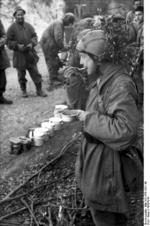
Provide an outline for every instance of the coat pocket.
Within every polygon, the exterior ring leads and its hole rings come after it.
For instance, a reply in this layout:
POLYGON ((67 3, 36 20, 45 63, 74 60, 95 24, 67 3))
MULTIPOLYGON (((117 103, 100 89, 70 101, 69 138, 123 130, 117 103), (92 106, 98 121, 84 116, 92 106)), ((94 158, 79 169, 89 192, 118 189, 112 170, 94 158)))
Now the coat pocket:
POLYGON ((127 191, 130 191, 137 190, 143 187, 143 164, 140 153, 139 152, 137 148, 133 147, 132 147, 127 150, 123 151, 120 152, 120 156, 122 173, 123 178, 125 187, 127 191))

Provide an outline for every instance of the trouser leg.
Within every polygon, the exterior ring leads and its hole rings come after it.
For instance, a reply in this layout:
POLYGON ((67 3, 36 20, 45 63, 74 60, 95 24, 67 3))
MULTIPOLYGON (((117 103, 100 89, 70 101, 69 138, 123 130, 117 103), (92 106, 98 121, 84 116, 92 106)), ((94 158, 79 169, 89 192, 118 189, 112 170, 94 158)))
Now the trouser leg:
POLYGON ((50 56, 46 58, 46 62, 49 74, 49 83, 50 85, 57 82, 58 84, 58 81, 60 85, 62 81, 59 75, 58 71, 59 69, 62 65, 60 60, 57 54, 54 55, 50 56))
POLYGON ((93 209, 94 208, 91 208, 91 212, 93 220, 96 226, 126 226, 127 224, 127 219, 125 215, 118 213, 105 212, 93 209))
MULTIPOLYGON (((54 78, 56 76, 57 78, 57 75, 55 75, 56 73, 53 73, 53 62, 55 61, 56 54, 54 53, 52 53, 52 51, 50 47, 46 41, 47 40, 42 40, 41 45, 45 60, 48 71, 49 77, 49 83, 51 83, 51 79, 54 75, 54 78)), ((54 67, 55 70, 57 68, 55 67, 54 67)), ((55 71, 57 72, 57 70, 55 71)))
POLYGON ((56 63, 57 63, 55 59, 56 59, 55 55, 53 58, 52 56, 48 58, 47 57, 46 62, 47 66, 49 75, 49 79, 50 83, 51 83, 53 79, 57 78, 58 74, 58 69, 56 65, 56 63))
POLYGON ((0 70, 0 104, 10 104, 14 103, 10 100, 6 99, 3 95, 4 91, 5 93, 6 87, 6 83, 7 83, 5 70, 3 69, 4 70, 0 70))
POLYGON ((29 73, 34 83, 36 88, 36 92, 38 96, 44 97, 48 96, 43 92, 42 87, 42 79, 41 75, 38 70, 37 65, 33 65, 33 66, 28 68, 29 73))
POLYGON ((18 80, 20 87, 20 88, 22 92, 22 97, 28 97, 26 90, 26 87, 27 79, 25 78, 26 74, 26 70, 17 69, 18 75, 18 80))
POLYGON ((29 74, 34 83, 34 84, 41 83, 42 82, 42 78, 41 75, 38 70, 37 65, 33 65, 32 67, 27 68, 27 69, 29 72, 29 74))
POLYGON ((19 84, 26 84, 27 80, 25 77, 26 75, 26 70, 17 69, 18 75, 18 80, 19 84))
POLYGON ((6 88, 6 82, 7 84, 6 77, 5 70, 0 70, 0 95, 1 97, 4 92, 5 92, 6 88))

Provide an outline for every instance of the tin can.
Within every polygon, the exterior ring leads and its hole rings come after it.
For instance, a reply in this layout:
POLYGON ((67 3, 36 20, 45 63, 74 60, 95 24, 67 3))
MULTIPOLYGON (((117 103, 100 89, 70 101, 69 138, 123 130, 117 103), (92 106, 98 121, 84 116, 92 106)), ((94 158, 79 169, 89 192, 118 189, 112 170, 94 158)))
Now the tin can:
POLYGON ((31 139, 27 137, 23 136, 21 136, 19 137, 22 147, 22 151, 25 152, 29 150, 30 150, 31 146, 31 139))
POLYGON ((22 151, 22 147, 21 142, 19 138, 15 138, 14 137, 10 138, 9 142, 10 140, 10 154, 14 154, 17 155, 21 153, 22 151))

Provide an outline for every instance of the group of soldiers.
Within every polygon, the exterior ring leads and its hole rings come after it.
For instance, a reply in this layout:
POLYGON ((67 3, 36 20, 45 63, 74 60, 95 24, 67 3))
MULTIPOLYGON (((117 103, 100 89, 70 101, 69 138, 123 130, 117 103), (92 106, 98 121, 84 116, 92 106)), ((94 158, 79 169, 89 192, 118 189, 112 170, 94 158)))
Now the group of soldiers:
MULTIPOLYGON (((138 101, 140 106, 143 106, 143 78, 143 65, 144 33, 143 25, 144 13, 142 2, 139 0, 134 0, 134 10, 127 13, 126 17, 124 17, 120 14, 99 16, 97 22, 92 18, 86 18, 81 20, 74 25, 74 29, 72 33, 71 42, 72 47, 68 58, 68 62, 69 66, 78 68, 83 67, 80 63, 80 58, 79 53, 76 47, 77 42, 87 33, 93 30, 103 30, 107 34, 107 38, 109 43, 109 48, 107 48, 107 57, 111 59, 115 64, 121 64, 125 68, 127 73, 133 78, 137 87, 139 100, 138 101), (131 17, 129 21, 129 16, 131 17), (131 18, 132 14, 132 20, 131 18)), ((81 100, 83 97, 83 103, 85 98, 82 92, 83 89, 81 83, 79 84, 80 76, 72 76, 71 73, 74 74, 72 68, 67 68, 65 75, 69 81, 67 87, 68 101, 71 108, 79 108, 84 105, 81 100), (78 92, 75 91, 78 90, 78 92)), ((78 75, 82 73, 77 72, 78 75)), ((85 71, 82 72, 85 73, 85 71)))
POLYGON ((8 48, 12 50, 13 50, 13 65, 16 69, 18 74, 18 79, 20 87, 22 91, 22 95, 23 97, 27 97, 28 96, 26 90, 26 83, 27 81, 25 77, 26 75, 26 70, 28 70, 36 88, 37 95, 38 95, 43 97, 47 95, 42 91, 42 79, 37 67, 38 57, 37 53, 36 53, 34 48, 37 44, 37 36, 34 29, 30 24, 25 22, 24 19, 25 10, 20 7, 17 7, 14 12, 13 15, 15 19, 15 22, 8 28, 7 35, 1 22, 0 27, 0 40, 1 50, 0 54, 1 59, 0 68, 0 77, 1 81, 0 96, 0 103, 3 104, 12 104, 12 101, 6 99, 3 95, 4 92, 6 87, 6 78, 5 69, 10 66, 9 59, 6 52, 5 48, 5 44, 7 44, 8 48))
MULTIPOLYGON (((10 62, 5 48, 5 44, 11 50, 13 50, 13 67, 16 68, 18 76, 18 80, 22 93, 22 97, 28 98, 27 87, 26 71, 27 69, 35 85, 37 95, 42 97, 46 97, 47 95, 42 89, 42 77, 38 70, 37 65, 39 58, 36 52, 34 47, 38 44, 38 40, 37 35, 32 25, 26 22, 24 18, 25 10, 18 5, 14 11, 13 16, 15 20, 12 25, 11 24, 6 33, 3 25, 0 20, 0 104, 12 104, 12 101, 5 98, 3 94, 4 94, 6 87, 6 76, 5 69, 10 67, 10 62)), ((75 19, 74 14, 70 13, 66 13, 62 19, 54 22, 48 28, 44 33, 41 40, 41 44, 47 65, 50 76, 50 82, 49 86, 55 85, 60 83, 57 73, 58 69, 62 66, 61 62, 58 56, 58 51, 63 49, 67 50, 68 46, 64 46, 64 27, 74 23, 75 19)))
MULTIPOLYGON (((68 44, 64 44, 64 31, 66 26, 73 25, 75 21, 75 16, 71 13, 66 13, 61 21, 55 21, 47 28, 42 37, 40 42, 45 58, 49 74, 49 88, 63 82, 64 78, 66 82, 67 103, 71 109, 77 109, 76 119, 82 122, 82 136, 81 145, 79 149, 76 164, 76 175, 78 184, 88 205, 95 225, 112 226, 127 226, 129 215, 127 192, 134 192, 140 189, 143 185, 143 163, 142 148, 137 146, 138 134, 138 130, 140 123, 139 96, 143 95, 143 30, 143 7, 141 1, 134 0, 135 5, 133 12, 128 13, 126 19, 121 15, 105 15, 100 17, 99 23, 95 24, 93 18, 85 18, 75 23, 73 31, 68 44), (63 72, 63 76, 60 77, 58 71, 62 64, 58 56, 59 51, 68 51, 67 62, 63 72), (136 49, 138 47, 138 54, 136 55, 136 49), (140 83, 137 82, 140 77, 140 83)), ((27 69, 36 87, 37 96, 45 97, 46 95, 42 89, 42 80, 37 68, 38 56, 35 51, 34 48, 37 43, 37 36, 32 26, 24 21, 24 16, 25 12, 22 8, 17 7, 14 12, 15 22, 9 27, 6 36, 2 24, 1 26, 0 37, 1 55, 8 59, 4 48, 5 42, 8 47, 14 51, 13 64, 18 72, 18 78, 23 97, 27 97, 25 73, 27 69)), ((1 91, 0 104, 11 104, 12 102, 4 98, 3 94, 5 90, 6 82, 5 70, 9 65, 9 61, 0 67, 1 91)))
MULTIPOLYGON (((42 77, 38 70, 37 65, 39 58, 36 52, 34 47, 38 44, 38 40, 37 35, 32 25, 26 22, 24 18, 25 10, 18 5, 14 11, 13 16, 15 20, 13 24, 9 27, 6 34, 3 24, 0 20, 0 104, 12 104, 12 101, 5 98, 3 94, 4 94, 6 87, 6 78, 5 69, 11 66, 5 48, 5 44, 11 50, 13 50, 13 66, 16 68, 18 76, 18 80, 22 94, 24 98, 28 97, 27 88, 26 69, 28 71, 35 85, 37 95, 42 97, 46 97, 47 95, 42 89, 42 77)), ((63 64, 59 57, 58 53, 64 51, 68 52, 68 66, 75 66, 80 67, 78 51, 76 49, 76 43, 82 36, 86 30, 97 29, 103 29, 107 21, 110 20, 115 24, 116 21, 122 20, 122 15, 108 16, 99 16, 99 21, 95 23, 94 18, 86 18, 76 22, 75 14, 71 13, 66 13, 62 19, 53 21, 44 32, 40 41, 40 42, 47 66, 49 75, 49 79, 48 90, 49 92, 56 85, 62 84, 64 81, 64 77, 59 75, 58 71, 63 65, 63 64), (66 27, 70 27, 70 26, 75 28, 71 29, 72 33, 69 44, 64 42, 64 36, 66 27)), ((128 31, 129 36, 128 39, 130 43, 136 42, 138 46, 140 46, 143 50, 143 8, 141 0, 134 0, 133 10, 128 12, 125 18, 123 18, 126 23, 128 27, 129 33, 128 31)))

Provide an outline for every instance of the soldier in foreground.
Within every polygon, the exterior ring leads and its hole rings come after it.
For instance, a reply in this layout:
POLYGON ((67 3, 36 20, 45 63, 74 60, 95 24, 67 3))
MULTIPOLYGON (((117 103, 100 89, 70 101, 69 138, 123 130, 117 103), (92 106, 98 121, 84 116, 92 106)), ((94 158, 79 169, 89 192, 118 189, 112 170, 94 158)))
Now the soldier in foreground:
POLYGON ((138 188, 138 178, 142 176, 142 168, 140 169, 141 175, 138 170, 129 169, 129 177, 124 175, 125 171, 122 170, 124 165, 121 159, 129 150, 134 151, 134 142, 137 136, 137 130, 139 122, 139 113, 137 105, 138 97, 136 87, 131 77, 127 75, 120 65, 115 65, 106 53, 108 48, 107 43, 107 39, 104 32, 100 30, 95 30, 87 33, 77 44, 77 48, 80 53, 80 62, 86 70, 90 80, 89 93, 86 105, 85 110, 78 110, 78 119, 83 122, 83 136, 84 136, 77 160, 76 171, 79 186, 91 211, 94 222, 96 226, 126 226, 129 213, 126 192, 133 188, 138 188))

